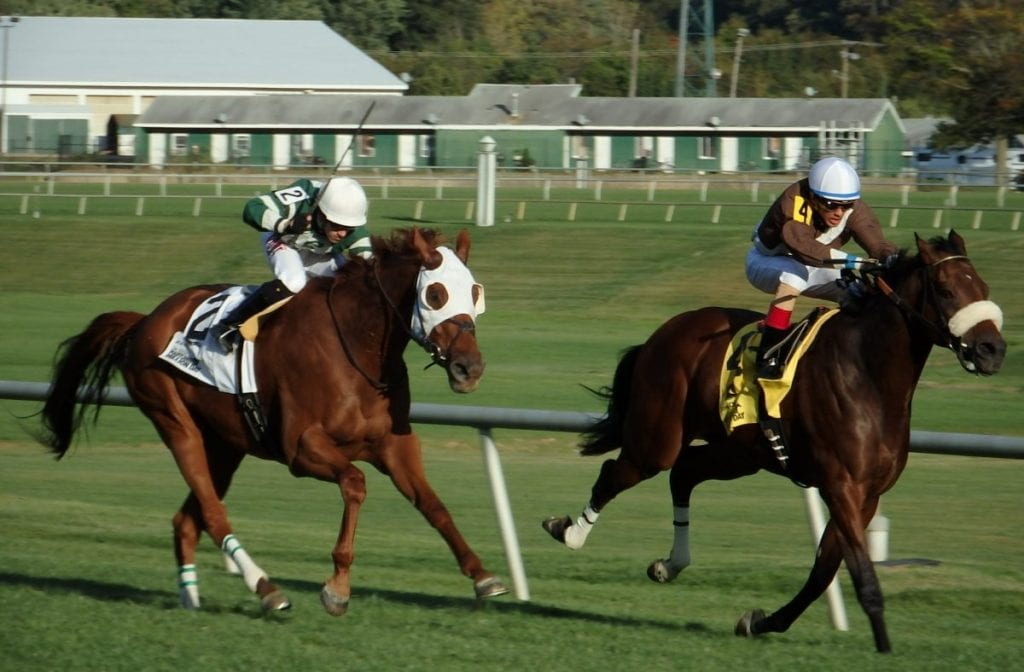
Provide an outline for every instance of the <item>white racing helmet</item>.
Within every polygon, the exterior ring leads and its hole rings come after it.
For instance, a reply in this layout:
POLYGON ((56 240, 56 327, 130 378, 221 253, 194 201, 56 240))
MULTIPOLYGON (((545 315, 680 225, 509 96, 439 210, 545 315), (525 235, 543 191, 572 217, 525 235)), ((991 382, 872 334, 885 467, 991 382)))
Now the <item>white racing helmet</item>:
POLYGON ((856 170, 845 160, 835 157, 829 157, 820 160, 812 166, 809 175, 809 182, 812 192, 823 198, 838 201, 852 201, 860 198, 860 181, 856 170))
POLYGON ((322 189, 317 206, 326 218, 333 224, 351 228, 355 228, 363 225, 367 222, 368 201, 364 190, 356 180, 348 177, 331 178, 322 189))

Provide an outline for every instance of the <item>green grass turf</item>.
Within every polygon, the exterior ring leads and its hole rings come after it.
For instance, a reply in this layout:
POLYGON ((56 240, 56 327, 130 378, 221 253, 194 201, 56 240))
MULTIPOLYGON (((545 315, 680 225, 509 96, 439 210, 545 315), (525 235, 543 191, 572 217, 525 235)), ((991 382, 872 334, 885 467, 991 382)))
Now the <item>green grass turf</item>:
MULTIPOLYGON (((939 560, 940 565, 879 568, 895 655, 876 656, 868 627, 843 576, 851 632, 834 632, 821 599, 785 634, 749 641, 732 636, 734 621, 749 607, 781 607, 805 580, 813 555, 799 489, 770 475, 700 486, 694 499, 694 564, 670 587, 648 582, 644 568, 671 545, 670 504, 664 475, 633 489, 610 505, 583 552, 573 553, 549 540, 538 524, 547 515, 579 512, 601 461, 575 457, 573 435, 539 432, 496 431, 533 599, 524 605, 509 595, 479 610, 442 541, 384 478, 372 473, 358 536, 352 610, 340 620, 325 616, 316 599, 341 517, 337 487, 292 477, 279 465, 253 461, 243 464, 227 501, 236 531, 255 558, 289 592, 296 606, 286 617, 264 618, 238 578, 225 575, 208 541, 199 560, 205 610, 197 615, 178 610, 169 521, 186 489, 147 421, 133 408, 106 408, 89 437, 63 462, 55 463, 27 438, 35 403, 0 401, 0 645, 8 669, 269 669, 464 670, 758 669, 1007 670, 1017 665, 1024 604, 1021 462, 913 454, 905 476, 881 506, 892 521, 891 556, 939 560)), ((415 401, 565 410, 603 411, 583 387, 608 383, 619 353, 676 312, 710 303, 763 309, 767 298, 746 285, 741 264, 757 208, 727 205, 713 224, 711 207, 678 208, 667 223, 663 206, 631 206, 623 223, 618 204, 580 204, 575 222, 566 221, 567 202, 530 201, 520 222, 515 198, 499 204, 499 225, 478 229, 465 220, 465 201, 425 201, 421 221, 451 236, 467 225, 474 240, 470 266, 487 289, 488 308, 478 332, 489 366, 480 390, 469 397, 454 397, 420 351, 408 351, 415 401)), ((238 202, 218 201, 220 210, 192 217, 192 200, 147 200, 145 217, 93 198, 85 215, 42 208, 37 219, 8 197, 0 198, 6 240, 0 251, 0 379, 46 381, 55 346, 100 312, 117 309, 147 310, 180 287, 212 281, 259 282, 269 277, 253 232, 237 220, 238 202)), ((1010 229, 1011 213, 994 213, 975 231, 971 212, 949 212, 939 229, 924 205, 885 232, 901 246, 956 226, 1006 315, 1007 360, 999 376, 982 379, 964 374, 949 351, 935 351, 914 400, 915 429, 1021 435, 1023 297, 1017 269, 1024 233, 1010 229)), ((466 536, 492 570, 508 578, 474 433, 466 428, 422 427, 428 474, 466 536)), ((371 204, 371 225, 378 231, 413 224, 414 200, 377 201, 371 204)))

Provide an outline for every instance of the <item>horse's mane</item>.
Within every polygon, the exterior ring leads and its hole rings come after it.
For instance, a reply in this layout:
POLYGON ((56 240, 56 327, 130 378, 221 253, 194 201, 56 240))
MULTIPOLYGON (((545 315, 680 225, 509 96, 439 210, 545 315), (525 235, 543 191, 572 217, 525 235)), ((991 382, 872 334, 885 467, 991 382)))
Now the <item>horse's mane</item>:
MULTIPOLYGON (((336 273, 334 283, 345 277, 351 278, 359 276, 370 277, 369 272, 372 268, 375 260, 382 261, 389 259, 413 258, 417 253, 412 246, 412 229, 399 228, 395 229, 385 236, 371 236, 371 244, 374 259, 368 260, 361 257, 356 257, 348 260, 336 273)), ((420 234, 428 244, 435 247, 443 243, 443 239, 440 233, 431 229, 420 229, 420 234)))
MULTIPOLYGON (((415 253, 411 245, 413 230, 404 228, 392 230, 389 236, 373 236, 371 240, 374 256, 382 259, 394 256, 407 256, 415 253)), ((442 243, 442 237, 440 233, 432 229, 419 229, 421 235, 430 246, 435 247, 442 243)))

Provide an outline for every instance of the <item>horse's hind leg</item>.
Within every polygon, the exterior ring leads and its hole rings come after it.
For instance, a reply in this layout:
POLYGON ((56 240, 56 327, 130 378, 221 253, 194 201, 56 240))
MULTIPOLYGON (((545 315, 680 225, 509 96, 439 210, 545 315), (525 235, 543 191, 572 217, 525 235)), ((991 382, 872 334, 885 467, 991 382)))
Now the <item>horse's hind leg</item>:
POLYGON ((633 401, 633 408, 654 407, 652 411, 636 411, 637 415, 627 422, 624 431, 625 441, 618 457, 604 461, 592 488, 591 497, 578 518, 574 522, 570 516, 547 518, 541 525, 554 538, 574 550, 581 549, 604 507, 622 492, 671 467, 675 462, 683 444, 681 414, 683 390, 675 390, 671 396, 659 400, 658 404, 646 403, 645 398, 633 401))
POLYGON ((569 548, 575 550, 582 548, 600 513, 605 506, 620 493, 653 476, 660 472, 661 468, 646 466, 639 466, 631 460, 624 449, 616 459, 610 459, 605 461, 592 488, 591 497, 578 518, 574 521, 568 516, 547 518, 541 525, 555 539, 562 542, 569 548))
MULTIPOLYGON (((184 508, 185 514, 180 520, 183 534, 195 537, 190 543, 185 536, 180 548, 176 547, 180 565, 193 564, 183 561, 188 558, 186 551, 191 542, 193 552, 200 528, 195 521, 195 506, 201 512, 202 526, 224 553, 230 555, 241 571, 247 587, 261 598, 261 605, 265 611, 286 609, 291 606, 288 600, 269 579, 266 573, 254 563, 232 532, 225 508, 218 493, 215 472, 208 457, 203 435, 177 395, 172 383, 141 376, 135 383, 134 396, 137 404, 150 418, 165 444, 170 450, 196 504, 190 507, 187 499, 184 508)), ((185 572, 180 576, 183 584, 196 577, 193 569, 191 574, 185 572)), ((216 471, 224 468, 219 458, 213 458, 216 471)), ((223 487, 231 480, 229 475, 223 487)))
MULTIPOLYGON (((172 521, 174 530, 175 544, 175 553, 179 568, 179 595, 183 607, 190 609, 198 609, 200 604, 197 573, 195 563, 195 552, 201 534, 205 528, 198 499, 190 492, 172 521)), ((219 498, 223 500, 235 472, 244 456, 242 453, 211 453, 208 449, 207 457, 215 489, 219 498)), ((226 563, 236 573, 241 573, 229 556, 225 555, 226 563)), ((207 440, 208 447, 211 441, 207 440)))
POLYGON ((655 582, 666 583, 675 579, 681 571, 690 565, 691 559, 689 540, 691 495, 695 487, 706 480, 729 480, 756 473, 760 468, 755 456, 742 447, 724 443, 689 445, 683 450, 670 471, 670 487, 673 505, 673 545, 667 558, 655 560, 648 568, 648 577, 655 582))

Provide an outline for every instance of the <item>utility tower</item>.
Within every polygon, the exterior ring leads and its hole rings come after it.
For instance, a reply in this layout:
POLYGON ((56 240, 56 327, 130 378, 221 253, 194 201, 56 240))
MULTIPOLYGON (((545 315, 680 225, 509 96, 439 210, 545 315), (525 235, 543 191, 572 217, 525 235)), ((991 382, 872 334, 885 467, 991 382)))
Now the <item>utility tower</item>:
POLYGON ((675 93, 675 97, 715 97, 717 81, 722 74, 715 66, 713 0, 681 0, 678 36, 678 48, 675 93))

